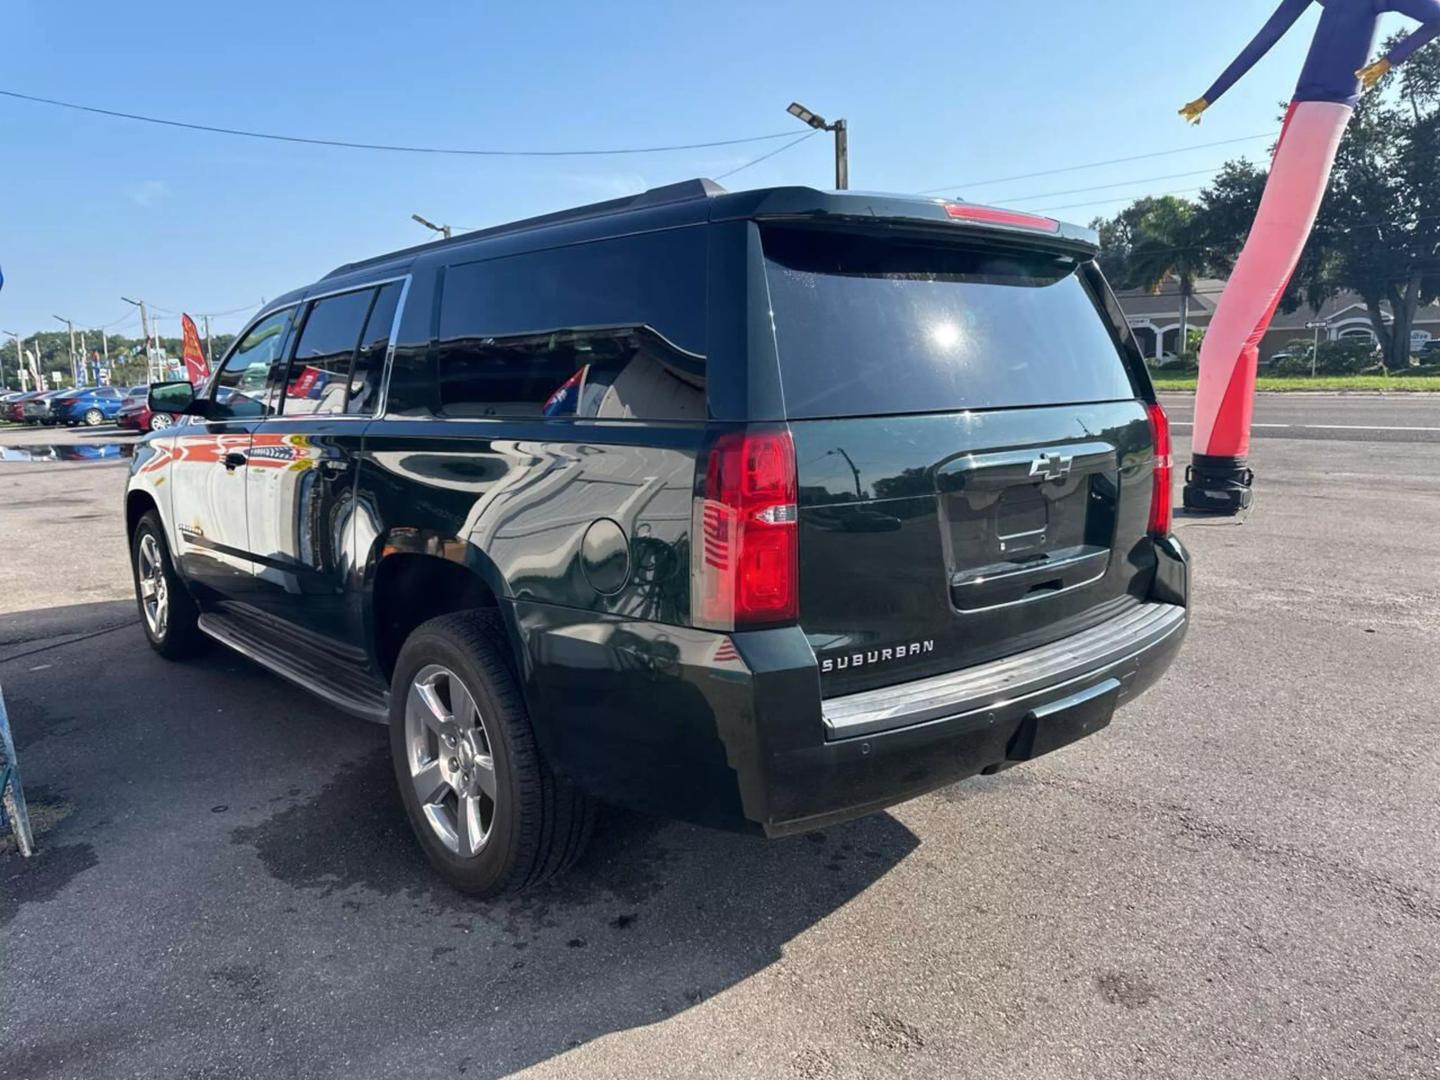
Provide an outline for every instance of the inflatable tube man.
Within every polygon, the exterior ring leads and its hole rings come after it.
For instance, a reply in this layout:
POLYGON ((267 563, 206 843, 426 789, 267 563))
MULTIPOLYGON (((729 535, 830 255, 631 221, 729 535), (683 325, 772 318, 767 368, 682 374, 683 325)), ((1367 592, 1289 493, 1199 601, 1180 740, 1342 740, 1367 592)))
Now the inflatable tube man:
POLYGON ((1200 353, 1192 461, 1184 492, 1184 505, 1192 509, 1234 513, 1250 504, 1252 475, 1247 464, 1258 349, 1314 225, 1342 136, 1361 93, 1440 34, 1440 0, 1283 0, 1274 15, 1203 97, 1181 108, 1181 115, 1193 122, 1271 49, 1315 1, 1322 5, 1323 13, 1284 124, 1256 219, 1211 321, 1200 353), (1364 66, 1374 46, 1381 14, 1396 11, 1422 22, 1422 26, 1375 63, 1364 66))

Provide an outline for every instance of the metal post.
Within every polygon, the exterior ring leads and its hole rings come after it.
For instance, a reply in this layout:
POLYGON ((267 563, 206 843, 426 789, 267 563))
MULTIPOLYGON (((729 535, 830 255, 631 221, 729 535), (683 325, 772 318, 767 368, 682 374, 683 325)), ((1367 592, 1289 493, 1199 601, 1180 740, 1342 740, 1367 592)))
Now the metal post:
POLYGON ((0 692, 0 800, 22 856, 27 858, 34 854, 33 838, 8 719, 2 692, 0 692))
POLYGON ((835 158, 836 186, 837 190, 848 190, 848 131, 847 122, 843 119, 838 119, 833 123, 832 128, 835 138, 835 158))
POLYGON ((210 323, 210 315, 202 315, 204 328, 206 347, 207 366, 213 369, 213 352, 210 323))

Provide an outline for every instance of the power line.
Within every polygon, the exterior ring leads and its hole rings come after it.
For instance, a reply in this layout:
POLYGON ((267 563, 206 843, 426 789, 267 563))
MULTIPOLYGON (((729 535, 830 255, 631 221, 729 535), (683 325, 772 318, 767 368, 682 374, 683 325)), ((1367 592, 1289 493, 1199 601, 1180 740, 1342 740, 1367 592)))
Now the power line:
POLYGON ((1045 208, 1042 213, 1053 213, 1065 210, 1132 200, 1145 197, 1161 197, 1173 195, 1190 194, 1206 190, 1205 185, 1156 193, 1146 193, 1142 195, 1130 195, 1111 197, 1045 208))
POLYGON ((1217 173, 1225 164, 1209 168, 1146 178, 1139 178, 1108 184, 1077 188, 1040 194, 1017 196, 999 196, 993 197, 1007 203, 1027 201, 1035 199, 1047 198, 1147 184, 1162 181, 1217 173))
POLYGON ((258 139, 341 148, 405 153, 495 157, 576 157, 648 154, 724 147, 792 137, 793 131, 731 139, 659 146, 571 150, 510 150, 440 147, 358 142, 343 140, 278 134, 161 118, 30 95, 0 88, 0 96, 92 114, 184 129, 258 139))
POLYGON ((739 166, 717 175, 713 179, 717 181, 734 175, 788 150, 820 133, 820 129, 812 130, 781 146, 739 166))
POLYGON ((945 185, 921 191, 916 194, 930 194, 946 191, 965 189, 1084 170, 1150 159, 1262 139, 1273 139, 1279 136, 1279 131, 1147 153, 1102 161, 998 178, 945 185))

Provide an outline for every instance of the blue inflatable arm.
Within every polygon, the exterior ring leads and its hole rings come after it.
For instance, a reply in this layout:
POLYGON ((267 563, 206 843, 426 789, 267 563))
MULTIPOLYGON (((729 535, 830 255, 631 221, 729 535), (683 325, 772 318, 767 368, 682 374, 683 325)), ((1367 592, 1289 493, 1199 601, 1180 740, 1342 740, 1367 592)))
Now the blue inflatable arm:
POLYGON ((1385 58, 1394 68, 1410 58, 1415 52, 1440 36, 1440 0, 1391 0, 1391 6, 1394 10, 1420 22, 1421 26, 1392 49, 1385 58))
MULTIPOLYGON (((1212 105, 1260 60, 1284 35, 1310 6, 1313 0, 1282 0, 1279 7, 1252 41, 1222 74, 1204 96, 1204 102, 1212 105)), ((1428 0, 1429 3, 1440 4, 1440 0, 1428 0)))

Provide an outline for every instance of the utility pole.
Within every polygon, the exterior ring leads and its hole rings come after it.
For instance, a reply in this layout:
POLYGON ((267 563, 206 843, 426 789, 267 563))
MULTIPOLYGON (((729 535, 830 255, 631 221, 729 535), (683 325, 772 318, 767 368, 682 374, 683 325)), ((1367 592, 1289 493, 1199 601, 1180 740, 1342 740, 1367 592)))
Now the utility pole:
POLYGON ((143 300, 134 300, 121 296, 123 301, 139 308, 142 325, 142 334, 146 358, 147 383, 158 381, 153 378, 152 360, 150 346, 150 333, 146 307, 143 300))
POLYGON ((846 120, 838 119, 832 123, 797 102, 791 102, 786 111, 815 130, 832 132, 835 137, 835 186, 837 190, 848 190, 848 126, 846 120))
POLYGON ((427 228, 440 233, 446 239, 450 239, 452 235, 452 227, 449 225, 437 225, 420 216, 419 214, 411 214, 412 219, 427 228))
POLYGON ((210 323, 210 315, 202 315, 204 327, 206 346, 207 366, 213 370, 213 352, 210 323))
MULTIPOLYGON (((103 327, 100 331, 102 339, 102 354, 104 369, 108 377, 112 376, 109 359, 108 354, 108 337, 103 327)), ((112 377, 110 382, 114 381, 112 377)))
POLYGON ((58 321, 67 325, 69 333, 69 355, 72 380, 78 387, 78 381, 75 381, 76 369, 75 334, 72 321, 68 319, 55 315, 54 318, 58 321))

